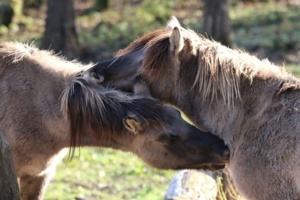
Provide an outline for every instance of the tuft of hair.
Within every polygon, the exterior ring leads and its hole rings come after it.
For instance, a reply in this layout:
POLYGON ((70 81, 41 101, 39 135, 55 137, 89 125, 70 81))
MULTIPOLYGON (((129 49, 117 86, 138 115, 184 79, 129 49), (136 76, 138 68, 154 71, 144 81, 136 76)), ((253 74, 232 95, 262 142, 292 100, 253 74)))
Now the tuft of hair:
POLYGON ((122 112, 122 105, 118 102, 114 100, 113 95, 117 95, 112 93, 108 95, 100 88, 88 83, 87 81, 83 79, 78 76, 76 76, 71 79, 69 84, 64 91, 62 97, 61 106, 64 116, 66 116, 69 122, 69 126, 71 139, 70 143, 72 155, 73 157, 74 151, 75 146, 81 146, 82 136, 86 130, 92 130, 93 132, 97 132, 99 139, 109 139, 110 134, 121 129, 120 124, 116 122, 120 121, 119 117, 115 118, 119 112, 122 112))
POLYGON ((1 42, 0 45, 0 56, 4 58, 10 58, 12 63, 14 63, 20 61, 25 57, 29 57, 30 55, 34 54, 34 52, 38 50, 37 48, 32 45, 34 44, 24 44, 16 42, 1 42))
POLYGON ((145 77, 148 81, 153 82, 158 78, 164 67, 168 67, 168 63, 171 58, 168 52, 169 50, 170 43, 169 38, 171 34, 171 31, 167 31, 161 32, 156 32, 156 37, 152 38, 146 45, 147 50, 145 54, 145 57, 143 63, 143 67, 146 72, 145 77))
POLYGON ((117 56, 121 56, 125 54, 131 53, 132 52, 137 51, 144 48, 147 43, 154 38, 155 38, 163 33, 168 32, 164 29, 159 29, 157 30, 156 30, 143 36, 144 37, 139 38, 131 43, 131 44, 124 49, 120 50, 117 52, 117 56))
POLYGON ((146 97, 131 96, 120 91, 105 88, 99 85, 91 84, 79 76, 73 76, 64 91, 61 98, 61 106, 64 116, 66 116, 69 122, 70 140, 70 145, 71 149, 69 155, 69 159, 73 157, 74 153, 74 148, 78 146, 80 147, 82 143, 82 139, 86 130, 91 130, 96 137, 100 140, 110 140, 112 134, 121 134, 127 130, 123 125, 123 119, 130 113, 137 115, 142 121, 142 123, 147 123, 154 127, 164 128, 164 126, 167 122, 167 118, 163 110, 163 106, 159 101, 146 97))
POLYGON ((282 67, 279 67, 271 63, 267 60, 261 60, 254 56, 241 51, 228 48, 215 41, 207 39, 203 36, 199 36, 193 40, 199 43, 195 45, 198 53, 198 63, 197 74, 194 81, 193 87, 198 86, 199 92, 203 96, 203 100, 208 99, 212 101, 217 98, 219 93, 226 104, 229 106, 233 105, 236 100, 241 99, 240 88, 240 81, 242 77, 248 79, 251 85, 254 78, 265 79, 275 79, 279 78, 288 79, 294 77, 282 67))
POLYGON ((181 26, 178 20, 175 16, 171 16, 171 17, 167 24, 166 29, 172 30, 173 28, 178 27, 178 28, 181 27, 181 26))
POLYGON ((26 58, 28 58, 38 50, 32 45, 24 44, 16 42, 0 42, 0 57, 1 61, 0 66, 0 74, 2 74, 5 69, 12 64, 21 61, 26 58))
POLYGON ((36 64, 38 64, 40 67, 51 68, 51 70, 58 71, 64 74, 69 74, 76 71, 84 70, 91 67, 94 64, 92 63, 85 65, 75 60, 71 61, 66 60, 60 55, 58 55, 51 51, 45 50, 40 50, 32 44, 26 44, 15 42, 0 42, 0 61, 1 59, 0 68, 0 74, 2 74, 5 69, 15 64, 20 64, 21 62, 25 62, 21 65, 26 66, 36 64))

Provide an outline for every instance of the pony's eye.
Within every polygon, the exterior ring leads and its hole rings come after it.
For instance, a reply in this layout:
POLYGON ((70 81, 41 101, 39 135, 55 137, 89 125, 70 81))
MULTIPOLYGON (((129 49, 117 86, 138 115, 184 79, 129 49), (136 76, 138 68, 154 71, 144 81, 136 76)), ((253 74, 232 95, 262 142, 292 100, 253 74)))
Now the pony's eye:
POLYGON ((90 76, 97 80, 97 83, 102 83, 104 80, 104 76, 100 75, 99 75, 95 72, 91 72, 90 76))
POLYGON ((92 72, 90 73, 91 77, 92 77, 96 79, 98 79, 98 75, 94 72, 92 72))

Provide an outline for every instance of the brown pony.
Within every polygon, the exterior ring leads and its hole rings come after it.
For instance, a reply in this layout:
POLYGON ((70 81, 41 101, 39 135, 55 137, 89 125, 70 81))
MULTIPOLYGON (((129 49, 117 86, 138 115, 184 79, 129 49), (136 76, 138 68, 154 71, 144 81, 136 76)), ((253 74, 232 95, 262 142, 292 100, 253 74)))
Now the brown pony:
POLYGON ((260 60, 255 57, 241 51, 230 49, 180 26, 177 19, 173 17, 166 28, 152 32, 135 41, 119 54, 117 58, 100 63, 84 73, 83 77, 93 83, 97 82, 118 87, 128 91, 134 84, 134 77, 140 76, 146 80, 151 92, 152 96, 174 105, 183 111, 198 127, 211 132, 223 139, 230 149, 230 161, 228 165, 235 185, 239 193, 247 199, 257 199, 271 200, 278 199, 291 200, 300 199, 300 104, 300 84, 299 80, 282 68, 274 65, 266 60, 260 60), (118 81, 126 82, 122 88, 118 81), (117 80, 121 77, 126 80, 117 80))
POLYGON ((131 96, 125 93, 97 85, 92 85, 77 75, 85 66, 76 62, 70 62, 58 57, 47 51, 42 51, 30 46, 17 43, 0 43, 0 126, 9 142, 15 168, 19 180, 22 199, 26 200, 43 199, 44 193, 49 181, 54 175, 57 163, 64 154, 64 149, 70 147, 86 146, 109 147, 134 153, 151 166, 162 169, 202 168, 215 169, 223 168, 228 158, 228 149, 220 139, 212 134, 200 131, 182 120, 177 110, 168 106, 164 106, 156 100, 147 97, 137 96, 131 96))

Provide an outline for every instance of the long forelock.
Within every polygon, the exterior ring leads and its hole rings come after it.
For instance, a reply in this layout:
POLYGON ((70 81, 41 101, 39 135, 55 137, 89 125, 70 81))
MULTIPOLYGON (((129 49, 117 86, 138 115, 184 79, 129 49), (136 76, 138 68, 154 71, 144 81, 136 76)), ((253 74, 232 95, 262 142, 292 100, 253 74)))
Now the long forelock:
POLYGON ((145 97, 134 97, 131 101, 126 103, 126 107, 128 111, 129 112, 138 114, 139 116, 143 118, 143 123, 147 123, 150 128, 151 126, 150 130, 156 128, 157 130, 162 129, 166 129, 168 125, 172 123, 169 119, 167 111, 164 109, 164 105, 162 105, 162 103, 157 100, 151 98, 145 97))
POLYGON ((121 56, 125 54, 131 53, 132 52, 137 51, 145 47, 149 41, 166 32, 166 30, 164 29, 159 29, 157 30, 156 30, 143 36, 143 37, 137 39, 124 49, 121 50, 117 52, 117 56, 121 56))
POLYGON ((88 83, 83 79, 79 77, 73 77, 69 84, 64 91, 62 96, 61 107, 64 114, 68 119, 70 124, 71 143, 71 147, 80 146, 81 142, 82 135, 87 128, 92 130, 93 132, 97 132, 97 136, 98 136, 100 140, 110 139, 110 135, 115 132, 121 132, 122 128, 122 124, 121 123, 124 110, 121 104, 117 101, 114 100, 118 98, 123 100, 121 95, 120 97, 116 94, 112 92, 108 94, 100 88, 88 83))
POLYGON ((162 112, 162 105, 156 100, 147 98, 130 96, 127 94, 116 90, 103 88, 90 84, 85 80, 79 77, 74 76, 64 91, 61 98, 61 107, 64 114, 69 121, 70 125, 71 147, 81 146, 81 143, 84 132, 87 128, 92 130, 100 140, 109 140, 112 134, 124 132, 123 119, 130 113, 136 114, 142 118, 144 122, 149 123, 154 126, 159 126, 161 129, 167 123, 164 116, 164 112, 162 112))
POLYGON ((147 34, 131 43, 129 46, 122 50, 121 50, 117 53, 117 57, 124 56, 122 55, 128 54, 144 49, 146 50, 146 54, 144 56, 143 63, 143 67, 147 72, 146 76, 144 77, 150 81, 155 81, 162 70, 167 64, 168 58, 166 57, 169 46, 169 37, 171 34, 171 30, 163 29, 159 29, 147 34))
POLYGON ((150 82, 154 82, 159 78, 161 73, 162 73, 163 69, 165 69, 170 65, 169 48, 170 45, 169 38, 171 34, 171 31, 165 31, 148 42, 146 46, 146 51, 145 56, 143 62, 143 69, 148 73, 144 73, 145 78, 150 82))

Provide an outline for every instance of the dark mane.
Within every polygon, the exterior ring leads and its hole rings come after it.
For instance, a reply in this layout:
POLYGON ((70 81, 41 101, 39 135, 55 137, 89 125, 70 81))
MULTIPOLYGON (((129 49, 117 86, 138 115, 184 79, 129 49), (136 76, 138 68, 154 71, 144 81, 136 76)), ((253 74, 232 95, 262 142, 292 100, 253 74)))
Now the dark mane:
POLYGON ((117 53, 117 57, 137 51, 142 50, 140 49, 147 48, 146 53, 143 62, 144 69, 147 70, 147 77, 144 78, 146 78, 150 81, 154 81, 156 80, 152 77, 157 77, 157 76, 167 63, 165 63, 169 60, 168 55, 169 44, 169 39, 171 32, 171 30, 167 29, 159 29, 147 34, 131 43, 129 46, 122 50, 121 50, 117 53))
POLYGON ((165 115, 160 102, 151 98, 130 96, 125 93, 111 89, 107 89, 100 86, 96 86, 89 83, 85 80, 79 77, 75 77, 70 81, 70 85, 65 90, 62 97, 62 109, 69 122, 71 141, 71 147, 81 146, 81 139, 87 128, 91 129, 93 132, 97 132, 100 140, 109 140, 111 134, 124 132, 123 119, 130 114, 138 115, 143 121, 163 129, 163 123, 169 119, 165 115))
POLYGON ((151 82, 155 81, 162 69, 164 69, 170 59, 169 56, 169 52, 168 54, 170 44, 169 39, 171 32, 169 31, 165 31, 158 35, 154 38, 153 38, 146 44, 147 48, 144 59, 143 64, 145 71, 147 71, 146 78, 151 82))
POLYGON ((140 50, 140 49, 144 48, 147 43, 154 38, 156 38, 158 36, 167 32, 165 29, 160 29, 156 30, 143 36, 144 37, 139 38, 133 42, 127 47, 126 48, 119 51, 118 50, 117 57, 127 54, 136 51, 140 50))

